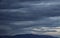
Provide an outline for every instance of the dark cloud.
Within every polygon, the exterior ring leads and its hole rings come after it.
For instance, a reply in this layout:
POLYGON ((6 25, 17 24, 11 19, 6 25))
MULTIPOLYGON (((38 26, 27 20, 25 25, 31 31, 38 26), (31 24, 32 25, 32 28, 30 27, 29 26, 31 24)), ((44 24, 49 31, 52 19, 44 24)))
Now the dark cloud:
MULTIPOLYGON (((3 20, 15 20, 22 21, 26 20, 24 21, 29 20, 35 20, 40 18, 41 17, 49 17, 56 16, 60 16, 60 8, 59 10, 60 7, 59 2, 48 2, 50 3, 46 2, 48 3, 41 2, 43 3, 37 2, 39 3, 32 2, 34 3, 26 2, 21 3, 17 2, 19 3, 13 3, 10 5, 11 7, 12 8, 18 8, 20 9, 10 9, 0 10, 1 14, 0 12, 1 16, 0 18, 3 20), (21 5, 21 9, 20 7, 21 5), (58 4, 55 4, 56 3, 58 4), (42 5, 41 6, 41 4, 42 4, 42 5), (48 4, 49 4, 49 5, 48 6, 48 4), (3 13, 3 11, 4 11, 4 12, 3 13)), ((9 7, 9 8, 10 8, 10 7, 9 7)))
POLYGON ((32 1, 30 2, 34 1, 32 2, 37 1, 41 1, 39 0, 0 0, 0 9, 13 9, 22 8, 25 7, 17 4, 18 3, 25 2, 29 2, 32 1), (13 4, 13 5, 12 6, 12 4, 13 4))
MULTIPOLYGON (((56 0, 54 1, 50 0, 52 1, 48 0, 50 1, 44 0, 46 1, 42 0, 37 0, 39 1, 35 0, 2 0, 0 3, 0 35, 12 35, 17 34, 26 33, 37 32, 35 33, 44 32, 42 33, 48 32, 52 32, 50 31, 54 32, 55 31, 56 33, 56 30, 52 30, 40 31, 35 31, 31 29, 39 27, 51 27, 54 26, 52 27, 56 26, 54 27, 60 26, 59 23, 60 25, 60 18, 57 16, 60 16, 60 1, 58 0, 57 2, 56 0), (30 28, 31 26, 32 28, 30 28), (58 3, 58 1, 59 1, 59 2, 58 3), (57 20, 57 18, 58 18, 58 19, 57 20), (57 22, 58 22, 58 23, 57 24, 57 22), (4 28, 1 28, 2 27, 4 28), (7 27, 7 28, 6 29, 6 27, 7 27), (25 29, 26 28, 28 29, 25 29)), ((41 29, 42 28, 40 28, 40 29, 41 29)), ((47 28, 45 28, 45 29, 46 29, 47 28)))

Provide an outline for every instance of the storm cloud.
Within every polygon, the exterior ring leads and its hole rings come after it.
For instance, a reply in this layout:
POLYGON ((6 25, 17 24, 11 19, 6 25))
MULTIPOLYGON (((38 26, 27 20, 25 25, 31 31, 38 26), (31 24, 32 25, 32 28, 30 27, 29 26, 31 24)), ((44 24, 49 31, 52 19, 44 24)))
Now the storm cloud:
MULTIPOLYGON (((47 32, 57 32, 56 26, 57 27, 60 27, 60 0, 1 0, 0 3, 0 35, 13 35, 22 34, 31 33, 35 34, 33 33, 39 34, 39 33, 43 34, 44 33, 45 34, 46 33, 50 34, 47 32), (53 30, 50 30, 51 27, 55 27, 53 30), (47 27, 49 29, 47 30, 46 30, 47 27), (40 28, 42 30, 39 31, 40 28), (56 30, 54 30, 55 28, 56 30), (39 29, 38 28, 39 26, 39 29), (43 29, 43 27, 44 27, 44 28, 43 29), (45 30, 45 31, 44 32, 44 30, 45 30), (45 27, 46 27, 46 28, 45 28, 45 27)), ((57 33, 57 34, 58 34, 59 33, 57 33)), ((59 28, 59 29, 60 29, 60 28, 59 28)))

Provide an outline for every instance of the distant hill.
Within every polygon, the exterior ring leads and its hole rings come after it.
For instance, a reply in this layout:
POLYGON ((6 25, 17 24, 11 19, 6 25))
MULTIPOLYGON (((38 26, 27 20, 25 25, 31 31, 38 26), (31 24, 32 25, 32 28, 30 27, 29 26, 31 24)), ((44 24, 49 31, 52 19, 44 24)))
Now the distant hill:
POLYGON ((0 38, 58 38, 56 37, 55 37, 47 35, 40 35, 28 34, 22 34, 22 35, 10 36, 0 36, 0 38))

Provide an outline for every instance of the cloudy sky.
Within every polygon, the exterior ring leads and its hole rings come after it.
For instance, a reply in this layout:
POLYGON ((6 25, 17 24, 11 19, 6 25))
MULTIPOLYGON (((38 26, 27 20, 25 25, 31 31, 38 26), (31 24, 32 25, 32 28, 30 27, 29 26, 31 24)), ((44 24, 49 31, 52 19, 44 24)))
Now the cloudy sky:
POLYGON ((60 0, 0 0, 0 35, 12 35, 25 34, 34 34, 43 35, 41 34, 50 35, 60 35, 60 0))

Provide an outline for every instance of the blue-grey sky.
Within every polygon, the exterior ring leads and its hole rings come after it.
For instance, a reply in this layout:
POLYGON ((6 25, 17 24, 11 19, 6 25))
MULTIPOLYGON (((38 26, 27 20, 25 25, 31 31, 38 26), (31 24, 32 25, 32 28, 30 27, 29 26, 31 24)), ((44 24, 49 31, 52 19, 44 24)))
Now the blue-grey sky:
POLYGON ((56 35, 60 35, 60 30, 59 32, 60 28, 60 0, 0 0, 0 35, 11 35, 24 34, 29 34, 27 33, 31 34, 31 33, 40 35, 41 34, 56 35), (54 34, 52 34, 52 33, 53 33, 54 34))

